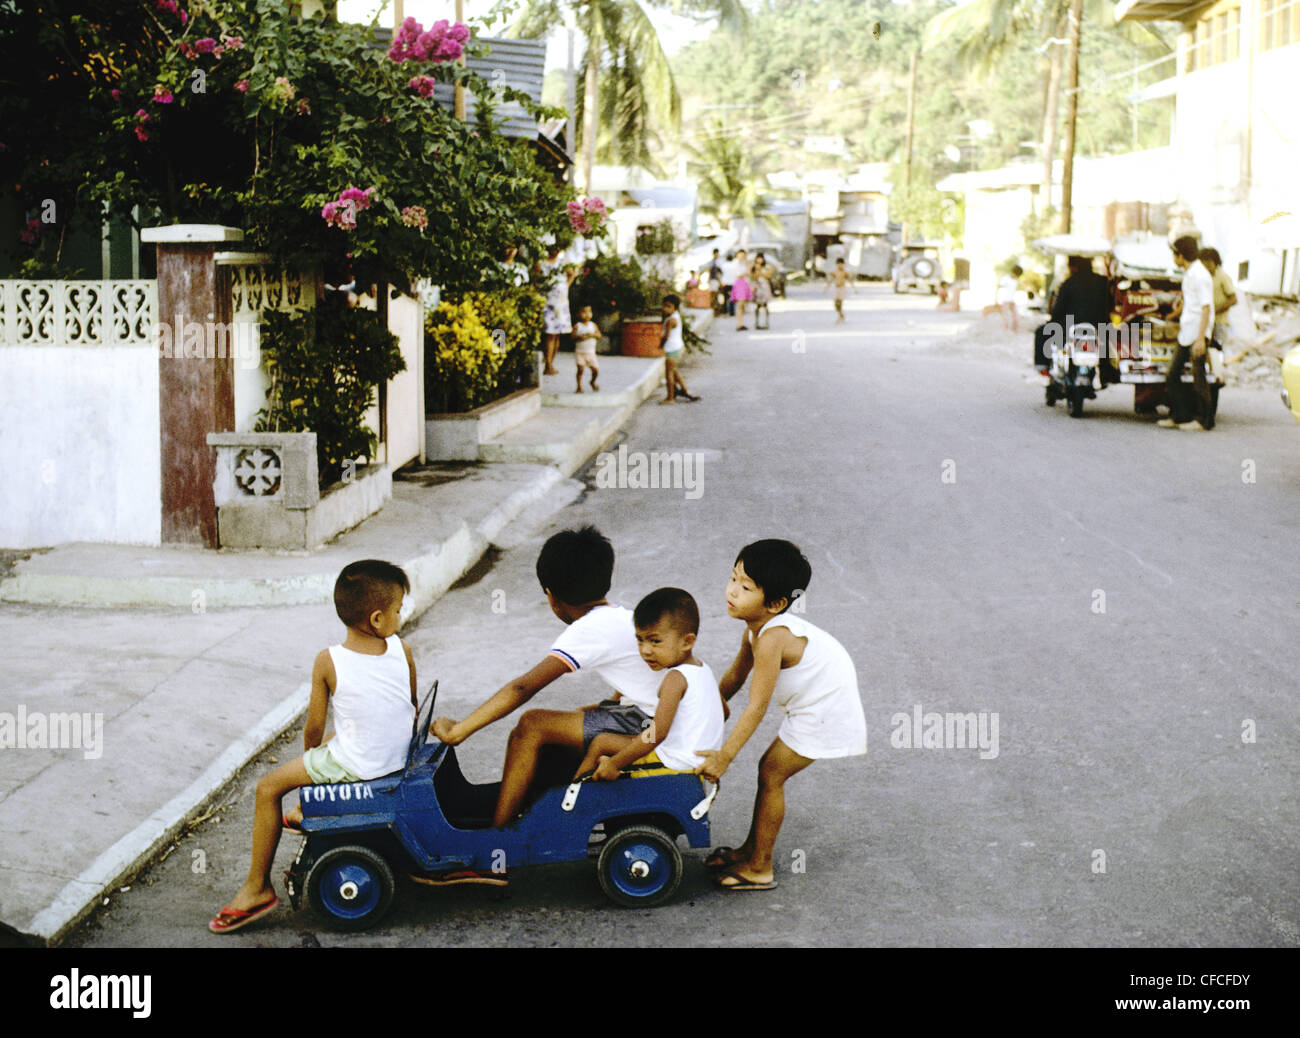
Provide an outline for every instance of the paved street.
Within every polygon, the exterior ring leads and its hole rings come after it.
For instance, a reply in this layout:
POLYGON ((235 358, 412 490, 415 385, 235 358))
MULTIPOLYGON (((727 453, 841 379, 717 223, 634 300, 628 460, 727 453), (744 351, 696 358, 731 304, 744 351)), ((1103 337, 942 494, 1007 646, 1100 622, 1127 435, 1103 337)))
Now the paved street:
MULTIPOLYGON (((819 762, 791 780, 777 853, 779 889, 740 897, 715 893, 691 851, 678 897, 657 910, 629 913, 604 899, 591 862, 516 872, 504 901, 473 889, 430 891, 402 883, 392 912, 375 931, 343 936, 286 907, 235 937, 212 937, 204 925, 240 884, 247 867, 253 784, 271 765, 264 754, 227 792, 226 804, 67 942, 73 946, 305 945, 640 946, 1295 946, 1300 943, 1300 876, 1296 869, 1300 740, 1295 723, 1295 646, 1300 607, 1300 430, 1272 392, 1225 391, 1212 435, 1161 430, 1132 412, 1132 388, 1107 388, 1079 421, 1044 405, 1023 351, 998 345, 977 316, 935 313, 932 299, 863 285, 840 326, 818 284, 774 305, 770 331, 734 333, 726 320, 714 325, 713 351, 684 370, 701 403, 642 407, 625 434, 629 452, 699 452, 704 481, 693 489, 599 489, 589 468, 589 493, 439 601, 407 635, 426 681, 441 679, 439 713, 463 718, 477 702, 542 657, 562 627, 547 608, 532 569, 540 543, 557 529, 593 522, 615 543, 614 600, 629 606, 657 585, 682 585, 698 598, 703 619, 697 653, 721 675, 740 640, 741 625, 727 617, 722 595, 737 549, 756 537, 786 537, 801 545, 814 570, 804 615, 839 638, 856 661, 869 730, 868 756, 819 762), (997 742, 980 748, 901 748, 915 713, 982 713, 997 742)), ((715 843, 736 844, 747 829, 757 758, 780 724, 776 706, 728 773, 711 815, 715 843)), ((474 735, 458 752, 472 781, 499 778, 508 721, 474 735)), ((604 687, 586 675, 547 688, 533 705, 566 708, 596 701, 604 687)), ((269 754, 282 762, 302 751, 297 732, 269 754)), ((283 840, 274 876, 291 861, 297 839, 283 840)))

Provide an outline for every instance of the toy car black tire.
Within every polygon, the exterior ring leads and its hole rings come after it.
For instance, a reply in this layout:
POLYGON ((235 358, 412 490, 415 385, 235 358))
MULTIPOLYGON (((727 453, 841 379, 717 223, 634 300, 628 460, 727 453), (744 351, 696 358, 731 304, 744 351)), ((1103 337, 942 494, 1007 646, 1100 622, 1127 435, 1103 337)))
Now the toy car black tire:
POLYGON ((656 906, 671 898, 679 886, 683 869, 682 857, 674 839, 657 827, 637 825, 619 830, 609 837, 602 846, 597 865, 598 878, 603 891, 615 902, 626 907, 643 908, 656 906))
POLYGON ((395 883, 391 868, 382 856, 369 848, 357 845, 348 845, 327 850, 311 866, 304 885, 308 900, 315 913, 333 928, 346 931, 362 930, 374 925, 388 910, 394 897, 395 883))

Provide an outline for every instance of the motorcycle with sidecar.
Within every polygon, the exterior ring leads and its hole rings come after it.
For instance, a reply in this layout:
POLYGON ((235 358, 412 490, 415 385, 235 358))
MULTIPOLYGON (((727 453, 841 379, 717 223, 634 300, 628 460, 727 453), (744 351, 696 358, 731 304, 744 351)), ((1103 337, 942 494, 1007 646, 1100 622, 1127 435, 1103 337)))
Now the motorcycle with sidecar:
MULTIPOLYGON (((1134 385, 1134 409, 1137 414, 1155 414, 1158 406, 1168 404, 1166 377, 1177 345, 1178 321, 1172 314, 1181 295, 1182 272, 1173 263, 1167 243, 1156 239, 1110 241, 1102 237, 1065 233, 1035 240, 1033 247, 1050 255, 1076 255, 1103 260, 1110 287, 1111 312, 1109 325, 1098 328, 1090 324, 1074 324, 1047 338, 1048 382, 1045 388, 1045 402, 1048 406, 1065 399, 1071 417, 1082 417, 1084 401, 1096 398, 1097 391, 1115 383, 1134 385)), ((1207 371, 1214 411, 1223 382, 1217 371, 1207 371)), ((1183 383, 1194 383, 1194 375, 1189 364, 1181 375, 1183 383)))

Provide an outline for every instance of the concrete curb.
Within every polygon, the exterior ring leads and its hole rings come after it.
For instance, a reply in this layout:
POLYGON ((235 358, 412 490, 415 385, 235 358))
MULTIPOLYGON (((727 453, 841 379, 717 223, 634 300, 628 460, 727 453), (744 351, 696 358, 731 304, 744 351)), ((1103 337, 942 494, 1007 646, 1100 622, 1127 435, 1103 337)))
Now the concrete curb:
POLYGON ((159 850, 178 835, 185 825, 212 796, 287 729, 293 726, 306 710, 310 695, 310 683, 305 682, 230 746, 184 790, 175 796, 102 854, 75 879, 69 882, 50 904, 35 916, 27 933, 48 945, 55 945, 94 910, 103 896, 148 863, 159 850))

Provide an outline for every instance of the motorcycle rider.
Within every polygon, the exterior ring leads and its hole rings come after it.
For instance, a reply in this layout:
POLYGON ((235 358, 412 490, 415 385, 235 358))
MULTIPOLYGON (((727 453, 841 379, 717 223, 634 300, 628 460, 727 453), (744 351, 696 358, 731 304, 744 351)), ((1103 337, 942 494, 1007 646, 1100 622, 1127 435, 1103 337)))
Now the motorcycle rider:
MULTIPOLYGON (((1091 323, 1096 329, 1099 348, 1103 349, 1110 323, 1111 295, 1108 279, 1093 270, 1091 258, 1072 254, 1066 263, 1071 273, 1061 284, 1048 321, 1035 332, 1035 366, 1044 374, 1050 365, 1046 353, 1046 340, 1053 335, 1058 342, 1063 342, 1071 324, 1091 323)), ((1104 385, 1117 379, 1106 376, 1115 369, 1112 363, 1103 363, 1099 370, 1100 382, 1104 385)))

